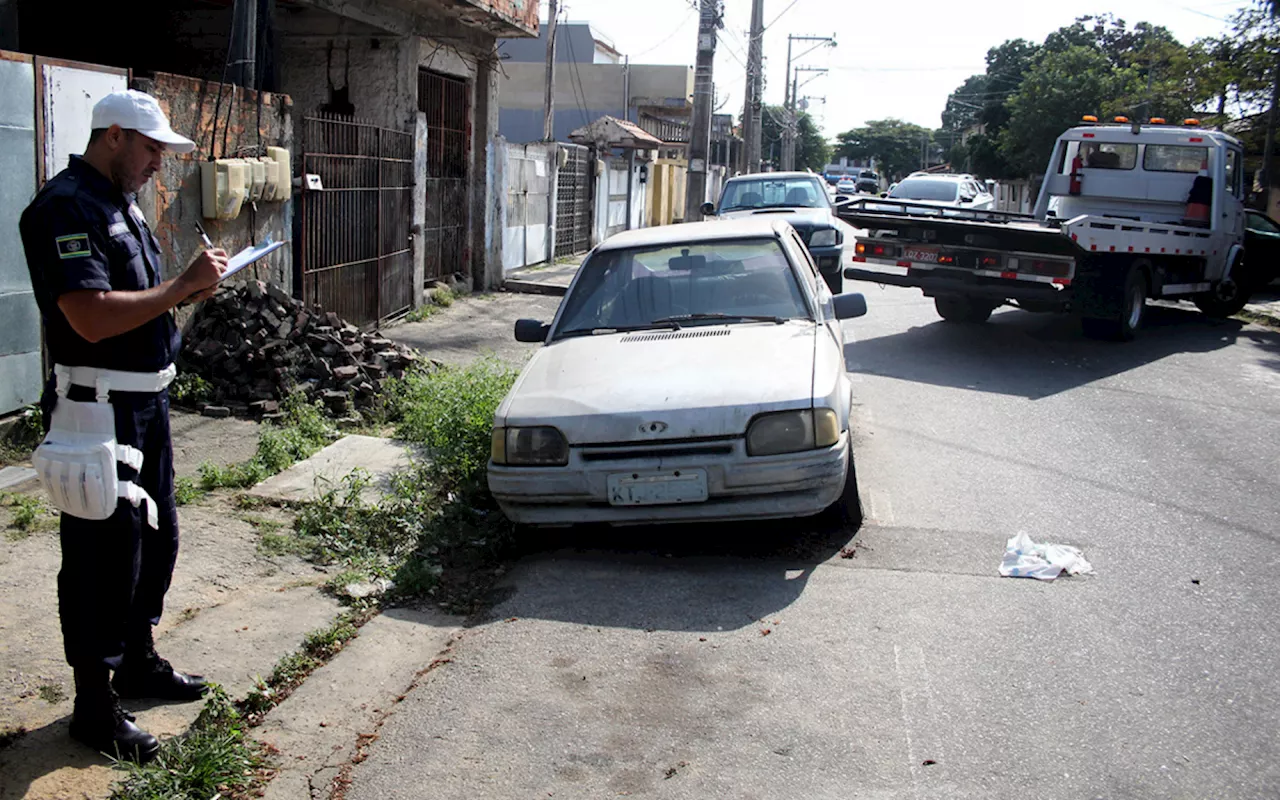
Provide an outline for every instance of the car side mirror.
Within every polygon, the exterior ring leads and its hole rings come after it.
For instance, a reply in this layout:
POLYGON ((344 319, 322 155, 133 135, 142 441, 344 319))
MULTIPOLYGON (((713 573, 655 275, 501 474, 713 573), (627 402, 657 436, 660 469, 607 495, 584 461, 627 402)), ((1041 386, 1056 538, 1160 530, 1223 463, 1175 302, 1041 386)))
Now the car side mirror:
POLYGON ((701 212, 704 216, 714 216, 716 209, 714 203, 710 202, 704 202, 700 208, 701 212))
POLYGON ((888 196, 888 192, 880 192, 879 195, 880 198, 887 198, 888 196))
POLYGON ((968 204, 974 202, 974 198, 970 197, 959 197, 959 203, 964 204, 968 204))
POLYGON ((837 294, 833 299, 833 307, 836 318, 840 320, 856 318, 863 316, 867 313, 867 304, 864 296, 858 293, 837 294))
POLYGON ((519 319, 515 322, 514 331, 515 338, 518 342, 533 343, 540 343, 545 342, 552 326, 539 320, 531 319, 519 319))

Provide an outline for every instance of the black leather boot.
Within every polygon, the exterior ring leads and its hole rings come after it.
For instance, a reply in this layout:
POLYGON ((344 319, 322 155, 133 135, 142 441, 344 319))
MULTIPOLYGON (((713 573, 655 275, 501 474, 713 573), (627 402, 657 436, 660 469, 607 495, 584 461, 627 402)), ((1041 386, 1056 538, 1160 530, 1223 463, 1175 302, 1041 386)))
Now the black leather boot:
POLYGON ((132 699, 145 698, 187 702, 200 699, 208 691, 208 685, 203 676, 176 671, 169 662, 156 653, 149 626, 138 642, 127 650, 121 665, 112 680, 112 686, 120 697, 132 699))
POLYGON ((122 709, 108 679, 109 670, 104 666, 100 668, 77 668, 75 672, 76 694, 70 732, 72 738, 113 758, 146 763, 155 757, 161 747, 155 737, 134 724, 135 718, 122 709))

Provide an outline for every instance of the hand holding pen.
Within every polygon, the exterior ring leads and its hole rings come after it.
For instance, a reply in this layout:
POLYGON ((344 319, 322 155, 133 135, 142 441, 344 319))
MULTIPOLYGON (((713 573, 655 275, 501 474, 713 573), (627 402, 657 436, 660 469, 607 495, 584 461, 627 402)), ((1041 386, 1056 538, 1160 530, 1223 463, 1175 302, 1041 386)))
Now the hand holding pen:
POLYGON ((184 303, 192 303, 199 302, 213 295, 216 291, 218 283, 227 268, 227 255, 224 250, 215 247, 201 224, 197 221, 195 226, 206 248, 192 262, 177 280, 186 285, 188 292, 184 303))

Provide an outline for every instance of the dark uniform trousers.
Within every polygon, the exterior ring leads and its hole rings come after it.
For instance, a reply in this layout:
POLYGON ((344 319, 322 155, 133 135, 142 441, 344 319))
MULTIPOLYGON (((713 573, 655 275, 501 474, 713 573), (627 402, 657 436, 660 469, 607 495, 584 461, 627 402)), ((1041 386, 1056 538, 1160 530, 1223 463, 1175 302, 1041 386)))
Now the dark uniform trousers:
MULTIPOLYGON (((109 398, 114 413, 117 443, 135 446, 144 455, 140 476, 125 464, 117 464, 119 478, 134 481, 151 495, 158 507, 158 530, 148 526, 147 510, 122 499, 108 521, 94 521, 63 514, 61 521, 62 567, 58 577, 59 608, 67 662, 78 669, 118 668, 124 655, 150 646, 151 627, 160 619, 179 547, 167 393, 112 392, 109 398)), ((160 285, 161 249, 131 197, 123 195, 103 174, 73 155, 68 168, 49 181, 24 213, 20 225, 32 283, 45 323, 46 341, 52 361, 59 364, 148 373, 160 372, 176 357, 181 339, 172 317, 167 313, 119 335, 90 343, 73 329, 58 306, 58 297, 70 291, 138 291, 160 285)), ((51 375, 42 400, 46 423, 57 399, 51 375)), ((93 388, 72 386, 68 399, 93 402, 93 388)))
MULTIPOLYGON (((144 454, 140 476, 124 463, 118 464, 118 478, 134 481, 154 498, 158 513, 158 530, 148 526, 146 504, 136 507, 121 499, 113 516, 104 521, 87 520, 63 513, 60 525, 62 564, 58 577, 58 598, 66 661, 73 667, 104 665, 116 670, 125 652, 149 641, 151 626, 159 623, 179 548, 167 389, 159 393, 112 392, 110 398, 115 418, 117 442, 134 446, 144 454)), ((77 386, 69 392, 69 400, 94 401, 94 390, 77 386)), ((46 415, 57 398, 51 381, 44 394, 46 415)))

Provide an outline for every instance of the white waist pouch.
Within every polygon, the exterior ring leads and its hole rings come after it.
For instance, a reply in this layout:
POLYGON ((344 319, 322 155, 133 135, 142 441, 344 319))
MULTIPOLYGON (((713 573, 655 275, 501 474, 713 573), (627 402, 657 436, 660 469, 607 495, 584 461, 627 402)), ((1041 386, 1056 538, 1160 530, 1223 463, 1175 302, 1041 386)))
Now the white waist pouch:
POLYGON ((118 480, 117 461, 139 472, 144 456, 137 448, 117 443, 113 410, 107 399, 111 388, 127 391, 161 391, 172 379, 174 372, 172 365, 161 373, 133 373, 85 368, 68 368, 58 365, 55 369, 58 396, 47 436, 32 455, 33 467, 55 507, 73 516, 91 520, 106 520, 115 512, 119 498, 127 499, 135 508, 146 502, 148 525, 158 528, 158 516, 153 498, 135 482, 118 480), (67 391, 72 383, 96 387, 97 402, 80 402, 67 399, 67 391))

